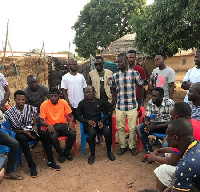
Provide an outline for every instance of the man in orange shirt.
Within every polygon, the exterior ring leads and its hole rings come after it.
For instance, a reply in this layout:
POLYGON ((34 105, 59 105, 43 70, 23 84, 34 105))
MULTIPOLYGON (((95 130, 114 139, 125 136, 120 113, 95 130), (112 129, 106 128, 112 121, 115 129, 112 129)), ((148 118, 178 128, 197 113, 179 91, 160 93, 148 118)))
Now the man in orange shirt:
POLYGON ((71 108, 65 100, 59 98, 60 94, 60 91, 56 88, 51 88, 49 91, 49 100, 46 101, 41 104, 40 109, 40 124, 43 126, 47 127, 47 131, 49 134, 52 144, 56 150, 56 151, 59 155, 59 160, 62 164, 65 160, 65 158, 71 161, 73 160, 73 158, 70 153, 70 151, 76 139, 76 131, 74 126, 73 125, 74 117, 73 117, 71 108), (65 149, 63 151, 58 140, 58 136, 68 136, 67 144, 65 149), (65 115, 66 113, 70 118, 70 120, 67 125, 67 121, 65 115))

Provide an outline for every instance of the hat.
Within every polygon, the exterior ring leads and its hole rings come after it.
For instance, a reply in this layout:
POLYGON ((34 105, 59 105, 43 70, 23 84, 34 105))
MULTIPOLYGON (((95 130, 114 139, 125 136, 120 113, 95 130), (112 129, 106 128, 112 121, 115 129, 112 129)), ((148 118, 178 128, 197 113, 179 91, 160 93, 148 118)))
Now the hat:
POLYGON ((58 88, 54 87, 53 87, 49 89, 49 94, 60 94, 60 92, 58 88))
POLYGON ((6 120, 2 111, 0 109, 0 124, 1 124, 6 121, 6 120))

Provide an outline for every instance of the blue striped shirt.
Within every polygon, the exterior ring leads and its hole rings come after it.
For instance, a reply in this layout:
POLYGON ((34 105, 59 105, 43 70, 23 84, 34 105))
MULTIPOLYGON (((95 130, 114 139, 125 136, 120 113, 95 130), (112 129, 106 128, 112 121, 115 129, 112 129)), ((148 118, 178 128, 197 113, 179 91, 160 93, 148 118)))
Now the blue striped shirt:
POLYGON ((131 69, 129 69, 124 73, 120 71, 113 74, 112 83, 112 87, 115 87, 117 92, 117 99, 116 108, 119 110, 124 111, 128 111, 133 109, 136 108, 136 103, 137 105, 136 98, 136 84, 140 86, 143 85, 143 81, 140 76, 139 72, 135 71, 131 69))

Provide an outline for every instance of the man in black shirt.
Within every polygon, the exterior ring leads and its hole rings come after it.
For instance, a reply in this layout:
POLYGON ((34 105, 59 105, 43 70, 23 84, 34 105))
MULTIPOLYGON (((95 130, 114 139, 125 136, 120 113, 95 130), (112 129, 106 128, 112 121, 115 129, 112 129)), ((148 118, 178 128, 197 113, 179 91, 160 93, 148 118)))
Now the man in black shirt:
POLYGON ((107 149, 107 152, 108 158, 112 161, 116 160, 111 151, 111 133, 109 129, 105 123, 108 118, 108 113, 106 109, 106 107, 102 100, 95 98, 95 91, 94 87, 90 86, 89 86, 85 88, 85 98, 87 98, 79 102, 79 103, 76 114, 77 116, 77 120, 83 123, 84 131, 84 132, 88 134, 87 142, 88 142, 91 153, 90 158, 89 156, 88 162, 90 165, 94 163, 95 155, 95 141, 96 133, 101 133, 104 135, 107 149), (103 118, 101 117, 101 113, 103 113, 103 118))

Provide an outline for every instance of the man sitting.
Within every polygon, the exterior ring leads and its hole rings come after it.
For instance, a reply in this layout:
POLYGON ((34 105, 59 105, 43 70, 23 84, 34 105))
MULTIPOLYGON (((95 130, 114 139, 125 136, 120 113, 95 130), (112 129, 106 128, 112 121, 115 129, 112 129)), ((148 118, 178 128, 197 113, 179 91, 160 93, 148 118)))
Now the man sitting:
POLYGON ((12 107, 5 112, 5 117, 9 122, 11 126, 11 128, 15 131, 17 140, 20 144, 25 157, 28 163, 28 165, 30 169, 30 173, 33 178, 37 177, 38 175, 37 171, 36 166, 32 158, 28 143, 30 140, 34 140, 37 138, 31 134, 33 133, 37 133, 40 135, 37 139, 41 140, 46 152, 48 160, 48 166, 56 170, 60 170, 60 166, 56 165, 53 156, 51 144, 49 136, 43 131, 37 129, 36 122, 36 115, 37 111, 35 107, 31 106, 32 105, 25 104, 26 100, 25 93, 21 90, 19 90, 14 93, 14 98, 16 105, 12 107), (27 130, 27 126, 31 126, 33 130, 27 130))
POLYGON ((95 155, 95 141, 96 133, 101 133, 104 135, 107 149, 107 152, 108 158, 112 161, 116 160, 111 151, 111 133, 109 129, 105 123, 108 118, 109 115, 104 104, 102 100, 95 98, 95 92, 94 87, 90 86, 89 86, 85 88, 85 97, 87 98, 80 101, 77 110, 77 120, 83 123, 84 132, 88 134, 87 142, 88 142, 91 154, 88 160, 88 162, 90 165, 94 163, 95 155), (101 114, 102 112, 104 116, 102 119, 101 114))
POLYGON ((137 128, 138 132, 140 136, 146 153, 141 160, 143 162, 148 159, 147 158, 149 152, 152 152, 152 147, 149 142, 148 135, 150 133, 156 132, 157 133, 166 133, 166 131, 168 124, 170 120, 170 110, 173 106, 174 105, 174 101, 170 99, 164 97, 164 89, 159 87, 157 87, 153 89, 152 94, 152 99, 148 102, 145 115, 144 122, 144 123, 138 125, 137 128), (154 114, 155 116, 155 122, 150 122, 150 116, 154 114))
MULTIPOLYGON (((164 191, 167 187, 169 187, 172 181, 172 177, 175 171, 176 167, 177 164, 180 159, 181 155, 178 149, 170 147, 166 147, 164 148, 156 149, 156 150, 148 155, 148 162, 151 163, 155 161, 162 163, 164 163, 154 170, 154 171, 157 177, 157 182, 156 189, 160 191, 164 191), (160 155, 162 153, 169 153, 169 155, 165 156, 164 157, 160 155)), ((171 120, 180 118, 184 118, 189 119, 193 126, 193 130, 194 138, 198 140, 200 140, 200 121, 194 120, 196 119, 191 119, 191 109, 188 103, 183 102, 179 102, 174 104, 174 108, 173 106, 170 111, 171 120)))
POLYGON ((65 157, 72 162, 73 158, 72 155, 71 157, 70 151, 76 139, 76 131, 74 126, 73 125, 74 118, 72 114, 72 111, 68 104, 64 99, 60 99, 59 97, 60 95, 60 91, 56 88, 51 88, 49 92, 49 100, 46 101, 41 104, 40 111, 40 122, 41 126, 43 126, 47 127, 47 131, 50 137, 52 144, 56 150, 56 151, 59 155, 59 160, 62 164, 65 160, 65 157), (63 151, 58 140, 58 136, 68 136, 67 144, 65 150, 63 151), (65 115, 66 114, 70 117, 70 121, 68 125, 67 122, 65 115))
MULTIPOLYGON (((10 150, 8 154, 8 158, 6 171, 4 175, 4 177, 8 179, 21 180, 23 179, 23 177, 14 173, 14 167, 17 160, 17 156, 19 145, 18 141, 10 136, 11 135, 7 134, 1 130, 0 131, 0 145, 4 145, 10 148, 10 150)), ((0 111, 0 124, 4 122, 5 120, 5 119, 1 110, 0 111)))
POLYGON ((182 157, 180 161, 177 166, 173 183, 173 187, 170 187, 163 191, 165 192, 192 191, 192 187, 195 187, 199 192, 200 190, 200 168, 199 170, 200 164, 200 145, 199 141, 195 140, 194 138, 193 131, 193 127, 191 123, 188 119, 180 118, 181 119, 176 119, 171 121, 168 126, 167 131, 167 141, 169 145, 170 146, 179 150, 182 155, 182 157))
POLYGON ((188 98, 189 102, 188 102, 192 110, 192 118, 197 120, 200 121, 200 82, 196 83, 195 83, 190 86, 188 94, 188 98))

